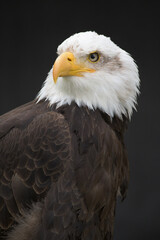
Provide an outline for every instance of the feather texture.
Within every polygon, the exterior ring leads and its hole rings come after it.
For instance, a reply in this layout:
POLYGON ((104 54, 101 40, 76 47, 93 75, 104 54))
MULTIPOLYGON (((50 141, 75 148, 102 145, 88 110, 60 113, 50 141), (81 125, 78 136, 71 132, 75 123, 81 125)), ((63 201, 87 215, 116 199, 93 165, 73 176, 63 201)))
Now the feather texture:
POLYGON ((0 181, 0 224, 3 234, 15 224, 14 228, 9 234, 8 239, 15 240, 15 236, 19 236, 21 231, 21 238, 16 239, 27 240, 26 236, 35 239, 112 239, 114 215, 116 200, 116 196, 119 188, 123 189, 122 194, 125 195, 128 179, 128 163, 123 143, 124 121, 113 119, 112 123, 109 117, 105 114, 98 110, 94 111, 84 107, 80 107, 73 103, 69 106, 63 106, 57 109, 55 105, 49 108, 47 100, 39 103, 32 102, 6 114, 1 117, 0 128, 1 135, 0 146, 0 166, 1 170, 0 181), (34 222, 34 227, 32 232, 32 225, 28 222, 34 222), (29 212, 25 210, 30 208, 29 212))

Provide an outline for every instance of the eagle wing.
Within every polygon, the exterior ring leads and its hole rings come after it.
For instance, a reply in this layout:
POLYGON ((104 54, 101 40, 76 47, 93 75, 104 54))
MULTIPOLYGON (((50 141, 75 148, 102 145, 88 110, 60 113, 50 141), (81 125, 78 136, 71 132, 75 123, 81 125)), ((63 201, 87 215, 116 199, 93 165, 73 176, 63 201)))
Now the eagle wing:
POLYGON ((17 214, 22 214, 23 209, 29 206, 32 202, 41 200, 54 182, 56 182, 59 177, 63 172, 67 163, 70 158, 70 135, 67 123, 62 115, 47 108, 47 103, 43 102, 37 104, 33 102, 29 103, 9 112, 9 113, 3 115, 0 119, 0 227, 3 229, 8 229, 14 222, 17 214))

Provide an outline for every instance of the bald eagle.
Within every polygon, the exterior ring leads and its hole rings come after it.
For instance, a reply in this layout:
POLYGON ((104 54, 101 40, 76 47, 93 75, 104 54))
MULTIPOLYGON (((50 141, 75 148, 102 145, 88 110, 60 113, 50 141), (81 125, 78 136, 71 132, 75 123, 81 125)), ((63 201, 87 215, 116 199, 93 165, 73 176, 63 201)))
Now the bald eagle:
POLYGON ((111 41, 108 37, 90 31, 75 34, 64 41, 58 48, 57 52, 58 56, 43 85, 35 100, 17 108, 1 116, 0 121, 0 235, 9 240, 65 240, 73 239, 92 240, 113 239, 113 230, 116 200, 119 193, 123 199, 127 190, 129 170, 128 161, 124 144, 124 132, 129 121, 136 104, 139 91, 139 76, 137 67, 131 56, 111 41))

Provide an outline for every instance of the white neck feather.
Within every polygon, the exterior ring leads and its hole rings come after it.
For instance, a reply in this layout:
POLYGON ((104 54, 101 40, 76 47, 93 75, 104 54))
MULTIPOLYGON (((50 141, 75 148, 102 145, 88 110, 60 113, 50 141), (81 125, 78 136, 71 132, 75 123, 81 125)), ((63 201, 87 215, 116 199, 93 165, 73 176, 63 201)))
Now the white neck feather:
POLYGON ((132 68, 124 69, 123 68, 115 73, 114 74, 101 71, 93 74, 91 73, 85 73, 83 77, 60 77, 55 85, 54 83, 51 69, 45 82, 37 97, 38 98, 38 102, 43 99, 48 100, 51 105, 57 103, 57 108, 65 104, 70 104, 74 101, 79 106, 86 106, 90 109, 96 109, 98 108, 109 115, 111 118, 115 115, 122 119, 122 114, 131 117, 133 109, 135 109, 136 99, 139 92, 138 88, 139 82, 138 71, 136 65, 132 63, 132 68))

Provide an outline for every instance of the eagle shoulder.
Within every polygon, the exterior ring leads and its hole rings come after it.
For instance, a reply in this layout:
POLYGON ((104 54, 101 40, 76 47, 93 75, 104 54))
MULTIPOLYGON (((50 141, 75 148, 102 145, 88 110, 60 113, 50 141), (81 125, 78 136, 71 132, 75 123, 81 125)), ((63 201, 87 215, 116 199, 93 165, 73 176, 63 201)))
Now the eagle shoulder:
POLYGON ((47 103, 43 102, 39 103, 41 104, 36 104, 35 101, 30 101, 32 102, 27 103, 12 110, 0 116, 0 138, 1 138, 5 135, 13 128, 20 128, 22 129, 26 127, 34 118, 35 117, 41 113, 47 111, 47 103))

